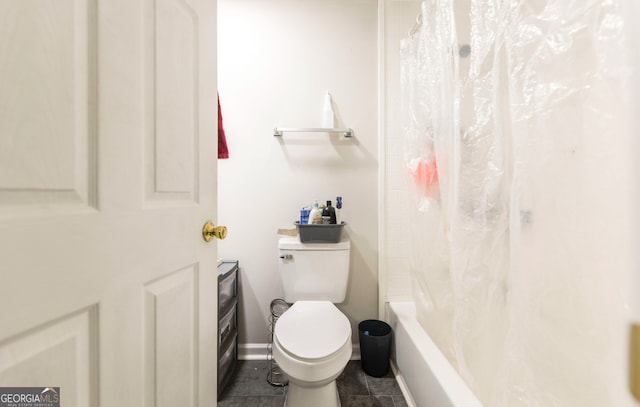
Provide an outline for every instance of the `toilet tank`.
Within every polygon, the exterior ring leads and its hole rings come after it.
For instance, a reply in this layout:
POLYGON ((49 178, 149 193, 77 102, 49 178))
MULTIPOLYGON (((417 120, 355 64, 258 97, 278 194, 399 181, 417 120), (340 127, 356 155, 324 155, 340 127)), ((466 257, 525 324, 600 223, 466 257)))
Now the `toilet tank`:
POLYGON ((339 304, 345 300, 349 274, 350 241, 344 241, 333 243, 301 243, 298 238, 281 238, 278 243, 279 251, 279 266, 284 292, 284 300, 291 303, 302 300, 324 300, 339 304))

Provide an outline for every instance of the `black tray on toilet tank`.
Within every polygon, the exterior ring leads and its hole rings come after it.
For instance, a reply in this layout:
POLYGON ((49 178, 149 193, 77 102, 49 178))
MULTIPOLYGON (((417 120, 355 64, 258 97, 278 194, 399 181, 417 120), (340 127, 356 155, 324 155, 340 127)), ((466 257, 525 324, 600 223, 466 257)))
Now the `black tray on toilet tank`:
POLYGON ((300 224, 298 221, 294 222, 297 228, 298 234, 302 243, 336 243, 340 242, 342 230, 346 223, 342 222, 339 224, 300 224))

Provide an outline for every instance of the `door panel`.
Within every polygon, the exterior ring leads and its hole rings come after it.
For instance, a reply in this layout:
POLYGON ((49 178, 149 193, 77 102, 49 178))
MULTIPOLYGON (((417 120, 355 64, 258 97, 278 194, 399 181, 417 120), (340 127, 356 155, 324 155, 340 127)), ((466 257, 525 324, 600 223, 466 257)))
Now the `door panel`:
POLYGON ((56 378, 55 386, 64 389, 64 401, 70 405, 94 405, 98 393, 97 384, 98 367, 97 362, 97 307, 93 306, 38 327, 3 343, 0 349, 0 353, 4 356, 0 363, 0 382, 3 386, 30 387, 36 383, 41 384, 50 383, 52 377, 56 378))
POLYGON ((147 156, 149 169, 147 186, 149 199, 195 201, 196 193, 196 173, 198 141, 198 57, 199 31, 197 13, 190 5, 180 0, 158 0, 153 15, 153 24, 148 27, 148 38, 153 39, 147 48, 153 53, 148 55, 145 63, 148 87, 146 95, 153 110, 150 114, 149 149, 147 156))
POLYGON ((24 210, 43 210, 38 205, 57 206, 93 206, 95 202, 95 160, 89 159, 96 142, 94 90, 95 86, 95 26, 89 17, 95 13, 95 3, 90 0, 64 0, 53 3, 43 0, 26 2, 3 0, 0 4, 0 62, 0 126, 0 161, 2 165, 0 173, 0 212, 14 214, 17 206, 24 210))
POLYGON ((195 358, 197 352, 195 348, 197 296, 195 289, 197 282, 197 267, 192 265, 153 281, 145 286, 145 348, 146 358, 145 385, 147 397, 145 401, 147 406, 194 406, 197 384, 195 380, 197 362, 195 358))

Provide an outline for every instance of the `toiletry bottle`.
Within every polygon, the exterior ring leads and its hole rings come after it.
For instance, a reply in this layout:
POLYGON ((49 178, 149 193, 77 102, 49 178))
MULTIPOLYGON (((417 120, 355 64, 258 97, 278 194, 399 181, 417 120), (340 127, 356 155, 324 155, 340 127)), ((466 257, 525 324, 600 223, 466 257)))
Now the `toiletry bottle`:
POLYGON ((341 224, 342 222, 341 214, 342 204, 342 197, 338 196, 337 198, 336 196, 336 210, 335 208, 336 216, 336 222, 337 224, 341 224))
POLYGON ((300 211, 300 218, 299 223, 302 224, 308 224, 309 217, 310 213, 310 208, 307 206, 303 206, 300 211))
POLYGON ((308 224, 322 224, 322 216, 321 211, 320 211, 318 202, 314 202, 310 213, 309 216, 308 224))
POLYGON ((328 216, 329 220, 328 224, 336 224, 337 222, 336 213, 335 209, 332 205, 330 200, 329 200, 327 201, 326 202, 326 206, 324 211, 323 212, 323 218, 328 216))
POLYGON ((335 128, 335 117, 332 105, 331 96, 327 91, 325 98, 325 100, 322 115, 322 128, 335 128))
POLYGON ((322 217, 322 224, 329 224, 330 222, 330 218, 329 214, 328 205, 322 204, 320 204, 320 206, 322 217))

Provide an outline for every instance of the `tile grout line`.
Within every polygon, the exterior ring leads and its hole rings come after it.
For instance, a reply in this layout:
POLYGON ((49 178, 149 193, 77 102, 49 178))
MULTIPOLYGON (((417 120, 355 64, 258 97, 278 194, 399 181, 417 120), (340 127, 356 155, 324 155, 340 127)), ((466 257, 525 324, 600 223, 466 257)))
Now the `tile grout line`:
POLYGON ((367 376, 364 372, 360 373, 364 376, 365 382, 367 388, 367 392, 368 396, 372 396, 370 388, 368 381, 367 376))

